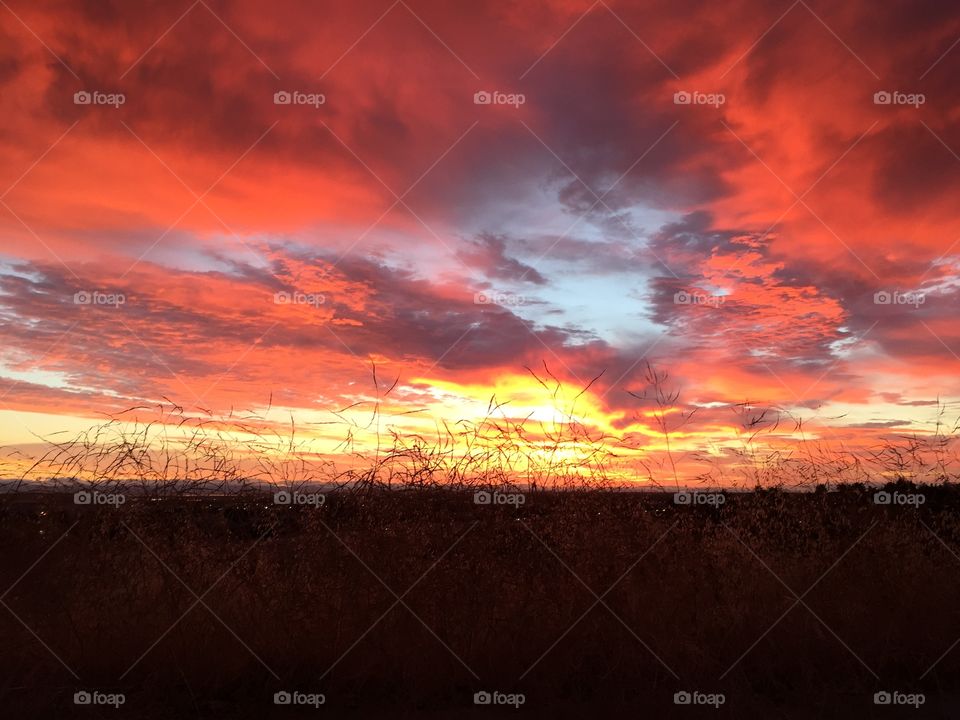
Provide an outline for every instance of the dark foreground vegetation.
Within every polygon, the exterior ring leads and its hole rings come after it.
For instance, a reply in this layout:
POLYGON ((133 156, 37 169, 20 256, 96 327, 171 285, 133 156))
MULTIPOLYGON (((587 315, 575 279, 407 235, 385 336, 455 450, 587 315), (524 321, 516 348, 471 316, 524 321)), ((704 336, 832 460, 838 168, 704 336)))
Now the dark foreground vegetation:
POLYGON ((478 505, 472 493, 439 490, 334 492, 320 505, 276 505, 270 495, 157 499, 129 496, 122 505, 77 505, 70 494, 17 493, 0 496, 0 598, 0 716, 13 718, 574 717, 684 717, 789 718, 960 717, 960 590, 960 493, 951 486, 917 488, 889 486, 891 504, 876 504, 874 490, 858 486, 806 493, 766 491, 695 498, 690 505, 676 505, 673 495, 606 491, 538 492, 478 505), (476 705, 479 691, 515 705, 476 705), (98 704, 76 704, 77 692, 100 693, 98 704), (288 705, 274 703, 277 692, 301 693, 288 705), (875 704, 877 692, 891 692, 891 705, 875 704), (675 694, 691 692, 692 705, 676 704, 675 694), (120 707, 104 704, 122 694, 120 707))

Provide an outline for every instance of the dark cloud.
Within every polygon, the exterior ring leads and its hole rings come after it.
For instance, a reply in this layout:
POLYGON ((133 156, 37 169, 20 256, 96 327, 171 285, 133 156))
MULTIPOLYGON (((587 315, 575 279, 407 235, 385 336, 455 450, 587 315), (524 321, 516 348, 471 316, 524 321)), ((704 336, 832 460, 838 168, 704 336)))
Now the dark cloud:
POLYGON ((485 233, 469 241, 467 246, 458 251, 458 257, 470 267, 478 269, 490 280, 504 280, 514 282, 527 282, 539 285, 546 284, 546 279, 535 268, 507 255, 507 241, 505 237, 485 233))

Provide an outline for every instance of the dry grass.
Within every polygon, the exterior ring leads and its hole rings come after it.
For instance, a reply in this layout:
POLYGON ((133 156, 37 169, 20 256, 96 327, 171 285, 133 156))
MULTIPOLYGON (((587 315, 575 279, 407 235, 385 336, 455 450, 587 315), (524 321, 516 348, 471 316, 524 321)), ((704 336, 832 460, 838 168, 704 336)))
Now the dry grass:
MULTIPOLYGON (((354 460, 346 467, 312 453, 293 423, 281 431, 258 417, 199 418, 167 404, 151 422, 139 421, 136 408, 74 438, 54 442, 0 498, 0 541, 5 549, 0 575, 7 610, 0 610, 1 706, 21 718, 89 716, 98 711, 72 705, 72 693, 85 687, 126 694, 120 718, 299 716, 270 702, 281 688, 326 693, 328 706, 306 714, 337 717, 496 717, 497 709, 472 707, 473 693, 483 689, 525 693, 525 712, 537 716, 674 716, 673 692, 696 689, 726 694, 725 717, 873 717, 876 690, 924 691, 930 702, 917 716, 944 717, 960 691, 960 652, 946 652, 960 633, 960 493, 956 489, 956 427, 938 422, 936 431, 858 452, 807 439, 789 453, 762 442, 790 419, 777 409, 736 406, 744 433, 735 457, 698 478, 684 479, 669 441, 692 413, 667 412, 679 399, 664 389, 667 377, 649 368, 648 387, 635 395, 652 406, 667 452, 645 459, 644 473, 654 488, 690 484, 736 488, 721 506, 678 506, 669 492, 624 492, 608 469, 617 456, 615 443, 579 420, 573 405, 556 424, 512 419, 493 401, 484 421, 439 427, 435 438, 387 433, 374 451, 357 449, 349 426, 342 450, 354 460), (278 488, 326 493, 320 507, 277 505, 271 493, 278 488), (125 495, 121 507, 76 505, 70 493, 77 489, 125 495), (477 505, 473 493, 479 489, 525 493, 523 505, 477 505), (873 492, 885 482, 889 492, 924 495, 923 505, 876 505, 873 492)), ((538 375, 547 390, 559 398, 559 383, 538 375)))
POLYGON ((669 494, 536 491, 520 508, 477 506, 469 492, 437 489, 397 493, 376 488, 333 493, 319 509, 276 506, 264 497, 133 499, 119 509, 74 506, 67 495, 8 495, 0 504, 0 535, 6 552, 0 582, 7 588, 64 533, 69 533, 4 599, 28 627, 6 614, 0 625, 4 672, 0 703, 26 717, 69 717, 73 690, 92 687, 127 694, 123 717, 272 717, 271 694, 283 688, 326 693, 331 715, 462 717, 480 688, 526 693, 528 710, 539 716, 590 707, 604 717, 644 709, 660 717, 672 716, 672 694, 682 688, 724 692, 729 717, 872 717, 872 693, 880 689, 923 690, 932 699, 959 691, 960 653, 949 654, 920 679, 960 634, 960 558, 960 496, 951 487, 930 490, 921 509, 876 506, 866 487, 850 488, 801 494, 772 491, 733 494, 719 510, 675 506, 669 494), (764 632, 796 602, 793 593, 804 598, 768 635, 764 632), (82 678, 75 681, 53 653, 82 678), (610 607, 594 607, 593 591, 610 607))
POLYGON ((530 371, 555 409, 554 421, 512 417, 507 403, 491 399, 483 418, 456 422, 437 421, 433 435, 402 432, 384 416, 382 406, 397 382, 382 392, 373 370, 376 399, 367 403, 368 418, 361 424, 350 411, 363 402, 333 413, 326 425, 342 431, 342 441, 331 451, 321 455, 310 437, 300 432, 292 416, 288 425, 278 425, 257 414, 217 416, 209 412, 188 411, 169 401, 154 407, 134 407, 67 439, 45 438, 46 449, 34 458, 16 457, 17 474, 0 465, 0 477, 20 477, 0 484, 0 490, 86 488, 157 496, 233 494, 315 484, 348 489, 381 488, 406 489, 488 487, 542 489, 600 489, 616 487, 655 489, 690 487, 811 489, 858 482, 877 485, 899 480, 928 484, 946 484, 960 479, 960 420, 948 421, 946 405, 938 405, 932 427, 927 432, 889 436, 869 446, 849 447, 818 427, 816 433, 785 409, 744 402, 728 407, 737 436, 717 452, 677 451, 675 444, 695 418, 699 408, 683 406, 677 389, 669 389, 669 375, 647 364, 644 388, 629 393, 648 411, 647 418, 661 437, 658 450, 648 450, 633 437, 605 434, 579 414, 578 402, 597 378, 567 400, 562 383, 545 367, 539 372, 530 371))

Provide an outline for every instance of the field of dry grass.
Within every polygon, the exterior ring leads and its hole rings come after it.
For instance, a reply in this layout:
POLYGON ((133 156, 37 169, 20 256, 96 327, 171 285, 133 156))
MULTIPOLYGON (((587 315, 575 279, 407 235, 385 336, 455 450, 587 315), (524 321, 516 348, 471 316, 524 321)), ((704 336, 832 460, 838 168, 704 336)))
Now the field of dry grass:
MULTIPOLYGON (((339 469, 298 441, 296 427, 278 431, 258 417, 203 418, 166 406, 148 421, 132 410, 74 437, 52 441, 17 480, 0 483, 0 605, 0 707, 11 717, 241 718, 290 717, 684 717, 699 713, 732 718, 960 717, 960 471, 957 427, 938 419, 930 434, 901 437, 858 452, 806 439, 787 453, 764 443, 786 419, 774 410, 741 406, 745 442, 713 475, 694 477, 683 491, 670 441, 685 420, 670 411, 679 398, 663 389, 666 376, 648 367, 649 392, 667 452, 641 466, 646 491, 628 490, 608 472, 618 451, 567 408, 562 423, 511 421, 492 402, 487 420, 439 429, 435 438, 386 434, 371 455, 353 447, 359 428, 349 425, 343 449, 353 462, 339 469)), ((369 419, 378 429, 379 400, 369 419)), ((556 397, 560 384, 543 384, 556 397)))
POLYGON ((2 544, 0 642, 4 657, 0 699, 6 717, 482 717, 511 716, 683 717, 704 712, 715 717, 956 717, 960 706, 960 518, 960 492, 951 486, 890 486, 891 504, 877 504, 874 491, 860 486, 802 494, 774 490, 699 497, 679 505, 672 494, 602 491, 528 492, 520 500, 477 504, 472 491, 374 489, 328 492, 321 504, 278 504, 267 494, 161 499, 128 495, 122 505, 76 504, 69 493, 15 493, 0 498, 2 544), (121 707, 76 705, 74 695, 83 691, 124 696, 121 707), (873 695, 885 691, 901 704, 923 692, 923 706, 877 706, 873 695), (497 692, 521 707, 475 705, 478 692, 497 692), (295 702, 325 701, 319 707, 275 705, 277 692, 300 693, 295 702), (675 693, 691 694, 701 706, 676 705, 675 693))

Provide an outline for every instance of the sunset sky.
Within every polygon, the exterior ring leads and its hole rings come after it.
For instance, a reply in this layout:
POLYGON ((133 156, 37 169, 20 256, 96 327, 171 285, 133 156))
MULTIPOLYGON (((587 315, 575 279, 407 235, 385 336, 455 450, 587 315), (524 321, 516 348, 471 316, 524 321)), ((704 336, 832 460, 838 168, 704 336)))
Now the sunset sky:
POLYGON ((680 392, 676 416, 698 409, 676 440, 686 450, 714 450, 737 438, 736 403, 772 406, 808 421, 807 431, 827 442, 868 444, 889 436, 930 431, 940 402, 951 419, 960 414, 960 101, 960 19, 953 3, 702 2, 538 0, 458 3, 417 0, 342 2, 7 0, 0 2, 0 445, 30 453, 50 433, 80 430, 126 408, 174 401, 193 413, 255 412, 271 422, 322 428, 332 409, 369 417, 374 401, 398 381, 381 407, 383 427, 417 430, 483 416, 493 395, 517 416, 553 423, 556 403, 526 368, 562 381, 566 406, 593 379, 573 413, 599 432, 628 437, 637 452, 657 440, 644 378, 647 362, 669 373, 669 387, 680 392))

